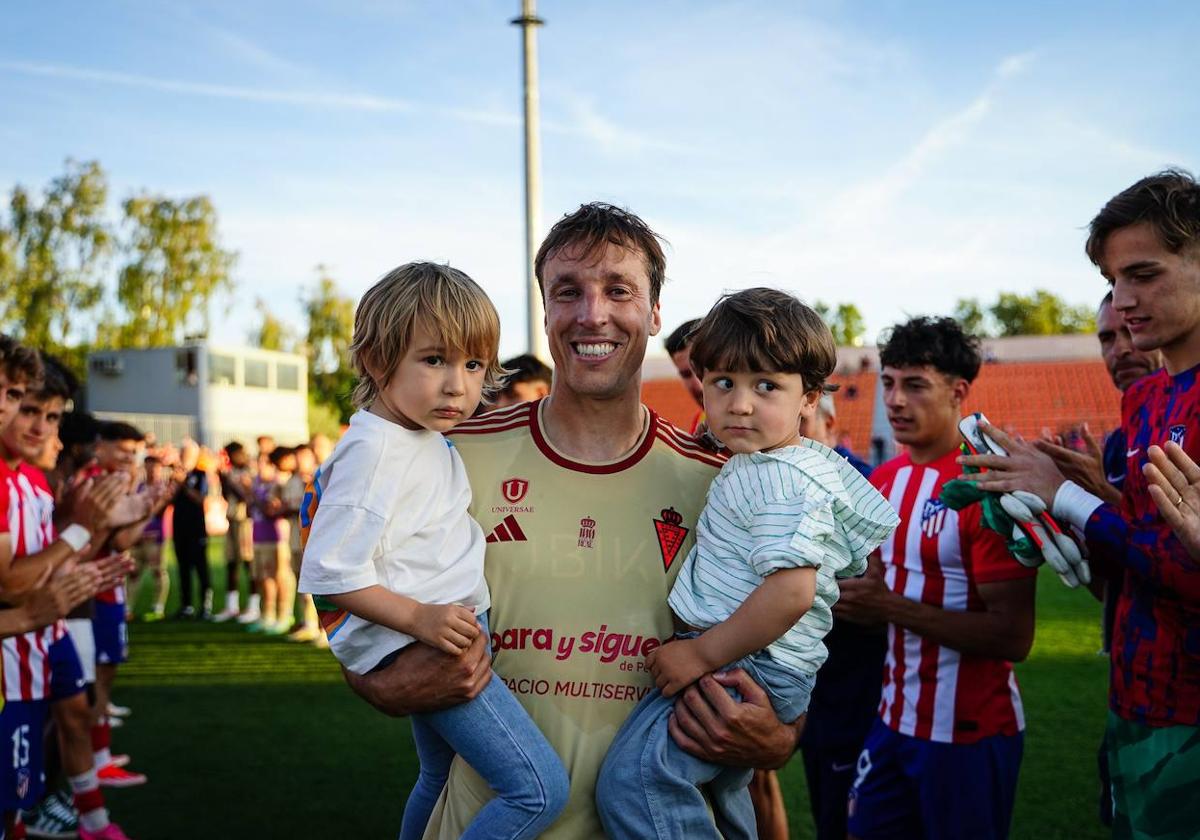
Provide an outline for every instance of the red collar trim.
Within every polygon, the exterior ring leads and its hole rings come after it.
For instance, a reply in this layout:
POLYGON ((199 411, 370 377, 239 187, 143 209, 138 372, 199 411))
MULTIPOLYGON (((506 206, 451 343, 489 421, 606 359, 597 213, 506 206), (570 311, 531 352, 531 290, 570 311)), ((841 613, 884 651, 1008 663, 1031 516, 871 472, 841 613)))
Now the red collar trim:
POLYGON ((657 414, 647 407, 649 419, 641 441, 632 452, 619 461, 603 463, 592 463, 573 460, 554 449, 544 435, 541 425, 540 411, 542 400, 532 403, 529 418, 531 436, 536 446, 546 458, 558 466, 575 471, 590 474, 611 474, 620 472, 638 464, 652 448, 657 435, 659 420, 657 414))

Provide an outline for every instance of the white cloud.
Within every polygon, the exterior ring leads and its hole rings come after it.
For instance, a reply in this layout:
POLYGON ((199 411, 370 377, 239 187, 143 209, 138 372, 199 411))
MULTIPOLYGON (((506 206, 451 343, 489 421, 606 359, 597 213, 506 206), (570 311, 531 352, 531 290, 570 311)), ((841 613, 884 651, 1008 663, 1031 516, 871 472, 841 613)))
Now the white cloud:
POLYGON ((297 106, 372 111, 391 111, 408 112, 414 110, 415 104, 404 100, 357 93, 329 93, 309 91, 295 91, 201 83, 55 64, 14 61, 0 62, 0 69, 28 75, 108 84, 208 97, 297 106))

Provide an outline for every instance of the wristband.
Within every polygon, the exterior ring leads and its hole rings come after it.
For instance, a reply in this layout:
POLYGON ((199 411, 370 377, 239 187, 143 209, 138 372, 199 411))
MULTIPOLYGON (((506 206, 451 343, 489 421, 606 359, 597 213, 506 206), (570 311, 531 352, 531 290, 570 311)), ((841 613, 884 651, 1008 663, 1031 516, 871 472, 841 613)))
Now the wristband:
POLYGON ((70 546, 74 552, 80 552, 91 541, 91 534, 87 529, 80 525, 76 524, 71 524, 60 533, 59 538, 70 546))
POLYGON ((1092 513, 1103 504, 1103 500, 1072 481, 1068 480, 1062 483, 1056 493, 1052 505, 1052 513, 1055 518, 1068 523, 1082 531, 1085 530, 1086 524, 1092 513))

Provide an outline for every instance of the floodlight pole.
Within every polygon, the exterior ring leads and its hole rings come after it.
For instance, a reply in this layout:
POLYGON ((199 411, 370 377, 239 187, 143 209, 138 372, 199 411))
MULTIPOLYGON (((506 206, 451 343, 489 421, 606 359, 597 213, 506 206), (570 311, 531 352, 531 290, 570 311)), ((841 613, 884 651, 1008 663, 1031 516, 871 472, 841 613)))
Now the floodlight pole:
POLYGON ((510 22, 522 28, 523 56, 525 199, 526 252, 527 332, 528 352, 545 361, 549 359, 543 321, 543 304, 534 269, 534 261, 539 243, 538 239, 541 223, 539 112, 536 29, 545 22, 536 16, 534 0, 522 0, 522 15, 510 22))

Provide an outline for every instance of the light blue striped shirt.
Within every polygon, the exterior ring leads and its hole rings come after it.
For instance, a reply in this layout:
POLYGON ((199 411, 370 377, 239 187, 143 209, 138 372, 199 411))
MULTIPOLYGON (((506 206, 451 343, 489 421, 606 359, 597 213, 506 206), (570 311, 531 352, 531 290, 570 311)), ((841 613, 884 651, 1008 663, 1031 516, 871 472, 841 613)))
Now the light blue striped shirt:
POLYGON ((783 568, 816 567, 816 590, 812 607, 783 636, 765 649, 774 660, 803 673, 815 674, 828 655, 822 640, 832 627, 832 607, 839 595, 836 579, 864 573, 867 556, 899 525, 899 517, 885 498, 845 459, 824 445, 805 439, 798 445, 767 452, 733 455, 712 483, 697 525, 697 541, 684 563, 667 601, 678 618, 697 629, 706 629, 729 618, 768 574, 783 568))

